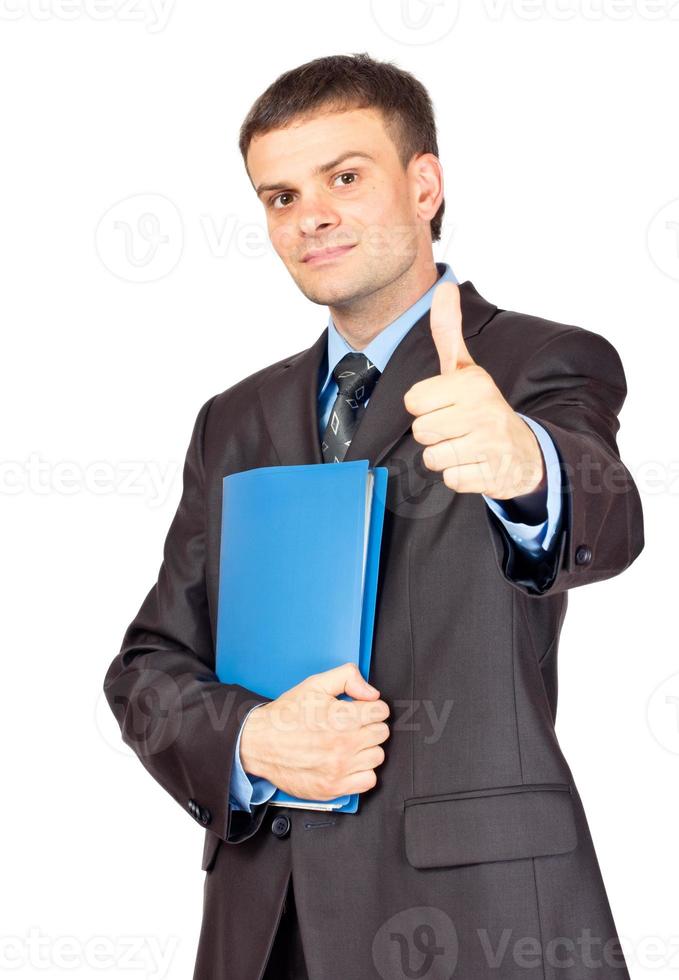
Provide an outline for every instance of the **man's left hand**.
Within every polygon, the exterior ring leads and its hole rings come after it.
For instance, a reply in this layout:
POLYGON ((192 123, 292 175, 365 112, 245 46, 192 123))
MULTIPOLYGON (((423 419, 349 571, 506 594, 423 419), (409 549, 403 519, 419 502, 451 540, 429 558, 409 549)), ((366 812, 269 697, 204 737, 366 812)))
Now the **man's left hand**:
POLYGON ((411 428, 415 439, 426 446, 421 457, 429 470, 442 471, 444 484, 457 492, 482 493, 492 498, 510 499, 546 489, 546 477, 541 449, 533 431, 506 401, 488 372, 472 360, 463 338, 459 287, 453 282, 443 282, 435 288, 430 315, 431 332, 439 357, 441 374, 418 382, 405 393, 404 402, 407 411, 416 416, 411 428))

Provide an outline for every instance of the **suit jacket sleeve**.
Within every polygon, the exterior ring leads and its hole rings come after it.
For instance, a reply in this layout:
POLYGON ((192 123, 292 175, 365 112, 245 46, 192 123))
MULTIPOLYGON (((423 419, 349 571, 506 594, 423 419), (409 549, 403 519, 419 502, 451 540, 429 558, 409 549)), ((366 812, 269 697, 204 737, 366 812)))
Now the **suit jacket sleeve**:
POLYGON ((489 507, 484 507, 498 563, 504 576, 523 593, 538 596, 558 592, 611 577, 628 567, 644 547, 643 515, 640 497, 631 475, 620 459, 616 438, 619 427, 618 415, 628 392, 621 359, 612 344, 601 335, 576 326, 551 337, 527 359, 510 401, 515 410, 531 417, 548 431, 557 450, 561 471, 562 525, 552 548, 538 559, 513 547, 506 528, 489 507))
POLYGON ((230 807, 229 790, 234 751, 241 725, 250 708, 271 699, 237 685, 220 683, 214 671, 214 650, 205 583, 206 534, 204 496, 203 435, 212 397, 199 409, 184 464, 182 497, 166 537, 158 578, 123 636, 121 649, 108 668, 104 681, 105 696, 121 729, 123 741, 131 747, 147 770, 184 810, 223 839, 236 844, 255 833, 264 815, 265 804, 251 813, 230 807))
POLYGON ((554 544, 561 514, 561 477, 559 461, 552 439, 543 427, 528 417, 518 413, 535 433, 540 446, 545 466, 547 487, 543 497, 543 505, 546 510, 547 516, 541 523, 533 524, 509 519, 507 512, 507 501, 482 495, 486 503, 502 522, 509 534, 513 544, 535 557, 543 557, 543 552, 549 550, 554 544))

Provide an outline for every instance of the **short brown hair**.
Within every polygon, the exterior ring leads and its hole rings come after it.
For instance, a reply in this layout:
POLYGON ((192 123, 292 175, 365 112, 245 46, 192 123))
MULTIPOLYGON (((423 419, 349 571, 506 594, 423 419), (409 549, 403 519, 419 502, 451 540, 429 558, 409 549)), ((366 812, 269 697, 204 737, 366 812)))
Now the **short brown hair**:
MULTIPOLYGON (((336 55, 318 58, 283 73, 259 96, 248 113, 240 129, 239 146, 244 162, 253 136, 287 126, 295 117, 311 116, 319 110, 342 111, 357 108, 375 108, 381 112, 386 129, 395 146, 404 170, 414 155, 425 153, 439 154, 432 101, 425 87, 412 75, 388 62, 375 61, 365 52, 349 55, 336 55)), ((430 222, 432 242, 439 241, 445 201, 430 222)))

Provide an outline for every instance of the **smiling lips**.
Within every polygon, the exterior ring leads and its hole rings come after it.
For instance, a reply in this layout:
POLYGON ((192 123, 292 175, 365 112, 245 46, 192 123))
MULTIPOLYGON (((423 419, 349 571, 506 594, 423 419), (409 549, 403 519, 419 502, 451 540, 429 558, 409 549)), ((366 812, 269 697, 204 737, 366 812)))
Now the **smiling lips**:
POLYGON ((317 264, 333 260, 345 254, 352 249, 355 245, 351 245, 319 250, 315 250, 308 253, 302 260, 305 264, 317 264))

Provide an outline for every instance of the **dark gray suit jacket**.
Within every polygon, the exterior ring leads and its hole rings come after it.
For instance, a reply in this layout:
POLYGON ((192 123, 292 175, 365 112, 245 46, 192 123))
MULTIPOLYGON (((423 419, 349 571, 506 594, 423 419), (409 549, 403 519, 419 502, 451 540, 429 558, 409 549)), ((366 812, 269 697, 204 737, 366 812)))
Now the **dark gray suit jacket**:
POLYGON ((632 477, 620 460, 615 436, 627 386, 619 355, 605 337, 581 328, 496 308, 468 281, 461 284, 464 337, 471 356, 489 372, 512 407, 545 425, 557 447, 564 477, 563 528, 552 554, 539 563, 515 548, 501 523, 478 494, 457 494, 424 465, 402 397, 409 386, 440 371, 426 313, 396 347, 345 457, 388 467, 389 477, 370 680, 391 707, 390 732, 375 789, 361 795, 358 814, 337 815, 260 805, 250 813, 229 809, 228 790, 235 739, 246 711, 263 696, 238 686, 218 684, 214 671, 222 476, 253 467, 322 462, 317 425, 317 374, 326 346, 327 330, 306 350, 267 367, 207 400, 198 413, 186 458, 181 501, 168 533, 158 578, 124 636, 121 650, 109 666, 103 686, 124 738, 150 773, 205 830, 203 919, 194 977, 203 980, 259 980, 271 945, 291 872, 310 980, 413 977, 512 980, 516 977, 574 979, 628 977, 579 793, 555 733, 558 641, 567 605, 567 590, 617 575, 633 561, 644 545, 641 502, 632 477))

